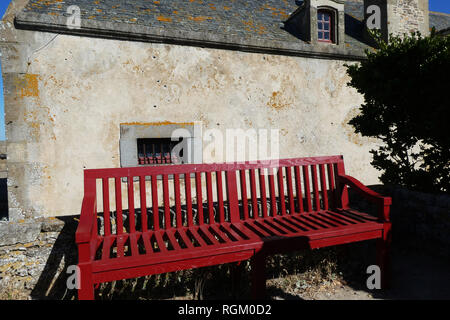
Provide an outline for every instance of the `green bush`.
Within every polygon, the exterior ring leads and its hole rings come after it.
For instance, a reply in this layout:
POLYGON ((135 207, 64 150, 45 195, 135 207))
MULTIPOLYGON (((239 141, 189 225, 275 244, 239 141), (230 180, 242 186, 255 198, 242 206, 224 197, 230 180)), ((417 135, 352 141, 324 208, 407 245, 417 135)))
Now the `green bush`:
POLYGON ((382 41, 379 33, 372 33, 377 42, 378 50, 366 51, 367 59, 358 64, 347 66, 347 72, 351 78, 349 84, 365 97, 365 102, 360 108, 360 113, 348 123, 364 136, 375 137, 382 140, 383 144, 376 150, 371 150, 373 157, 372 165, 383 172, 379 179, 384 183, 399 185, 415 190, 427 192, 450 192, 450 114, 449 109, 450 77, 450 38, 437 35, 433 29, 430 36, 424 38, 417 32, 403 37, 391 36, 388 44, 382 41))

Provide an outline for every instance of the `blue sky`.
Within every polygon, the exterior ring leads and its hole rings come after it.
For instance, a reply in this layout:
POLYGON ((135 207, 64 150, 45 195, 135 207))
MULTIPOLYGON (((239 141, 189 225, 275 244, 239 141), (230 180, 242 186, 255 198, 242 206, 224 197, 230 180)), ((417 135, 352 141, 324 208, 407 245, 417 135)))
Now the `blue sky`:
MULTIPOLYGON (((450 14, 450 0, 429 0, 429 9, 432 11, 442 12, 450 14)), ((0 77, 0 140, 5 140, 5 134, 4 113, 4 109, 3 88, 2 77, 0 77)), ((0 0, 0 17, 2 17, 11 0, 0 0)), ((1 68, 1 63, 0 66, 1 68)))

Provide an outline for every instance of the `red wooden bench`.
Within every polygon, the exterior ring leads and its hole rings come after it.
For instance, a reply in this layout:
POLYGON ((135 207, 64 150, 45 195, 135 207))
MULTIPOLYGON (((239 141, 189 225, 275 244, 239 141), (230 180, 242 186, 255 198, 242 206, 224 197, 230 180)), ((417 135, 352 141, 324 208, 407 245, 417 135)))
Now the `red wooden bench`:
POLYGON ((109 169, 90 169, 84 171, 84 194, 79 225, 76 234, 79 256, 80 286, 78 294, 79 299, 94 299, 94 285, 104 282, 240 261, 251 259, 252 271, 252 293, 255 298, 264 297, 265 291, 264 263, 266 255, 307 248, 317 248, 377 238, 377 262, 382 272, 382 285, 387 286, 388 258, 391 224, 388 219, 391 198, 383 197, 369 189, 352 177, 345 175, 343 156, 328 156, 248 163, 202 164, 155 166, 109 169), (348 185, 378 207, 378 217, 349 208, 348 185))

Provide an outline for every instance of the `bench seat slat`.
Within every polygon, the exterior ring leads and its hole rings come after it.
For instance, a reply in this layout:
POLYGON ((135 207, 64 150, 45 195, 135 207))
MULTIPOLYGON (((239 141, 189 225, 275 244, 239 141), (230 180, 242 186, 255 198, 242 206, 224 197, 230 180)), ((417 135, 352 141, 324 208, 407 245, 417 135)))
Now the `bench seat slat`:
POLYGON ((332 212, 328 210, 326 212, 322 212, 327 215, 331 218, 333 218, 338 219, 344 223, 350 224, 348 225, 360 223, 359 221, 352 219, 343 215, 336 214, 336 212, 332 212))
MULTIPOLYGON (((117 258, 109 258, 107 253, 102 252, 102 258, 96 261, 95 269, 100 271, 112 268, 116 261, 128 261, 139 265, 140 261, 144 263, 160 263, 164 261, 175 261, 185 256, 212 256, 224 252, 238 251, 251 248, 256 249, 261 248, 264 242, 278 241, 277 239, 295 240, 299 237, 306 237, 311 241, 328 242, 333 240, 328 239, 366 233, 370 236, 380 234, 383 228, 381 223, 370 221, 363 214, 353 211, 354 216, 362 216, 363 222, 343 226, 322 228, 304 230, 292 227, 285 221, 291 221, 296 225, 301 225, 298 221, 303 219, 310 222, 307 218, 313 221, 317 213, 280 216, 275 218, 269 217, 265 219, 250 220, 245 221, 234 224, 229 223, 208 225, 190 228, 175 228, 165 231, 149 231, 143 234, 138 233, 131 235, 125 234, 121 236, 113 235, 105 238, 103 242, 103 250, 109 252, 111 245, 117 239, 117 258), (124 245, 129 238, 133 252, 133 244, 138 240, 142 236, 146 251, 146 255, 139 255, 139 258, 148 257, 144 259, 137 259, 134 253, 130 256, 126 256, 122 253, 124 245), (161 252, 154 253, 151 247, 149 239, 154 235, 161 252), (197 247, 193 246, 185 232, 192 231, 195 237, 201 245, 197 247), (201 230, 214 244, 207 244, 197 231, 201 230), (163 239, 164 233, 175 250, 168 250, 163 239), (186 244, 186 248, 181 248, 175 236, 177 231, 182 241, 186 244), (226 242, 221 243, 211 235, 210 228, 226 242), (285 228, 275 222, 279 220, 291 228, 285 228), (234 228, 246 235, 247 239, 243 238, 234 228), (228 234, 232 235, 235 241, 231 240, 228 234), (284 229, 284 234, 277 229, 284 229), (277 225, 274 229, 271 225, 277 225), (109 261, 103 264, 102 261, 109 261), (270 223, 264 223, 265 220, 270 223)), ((339 218, 343 213, 327 210, 329 217, 332 213, 339 218)))
POLYGON ((352 224, 344 220, 339 217, 335 217, 331 215, 330 215, 325 211, 321 211, 317 213, 318 216, 339 226, 347 226, 352 224))
POLYGON ((233 228, 233 227, 239 230, 239 232, 243 234, 246 238, 251 239, 251 233, 246 230, 242 228, 240 228, 238 227, 242 225, 240 224, 233 224, 225 223, 221 225, 232 234, 236 236, 238 239, 242 240, 246 239, 239 234, 233 228))
POLYGON ((229 238, 229 237, 224 234, 224 232, 219 229, 218 225, 213 224, 215 225, 210 225, 210 227, 225 243, 229 243, 233 241, 229 238))
POLYGON ((211 228, 211 226, 206 226, 204 225, 199 227, 199 229, 203 231, 203 233, 207 235, 210 240, 212 241, 214 246, 221 245, 221 243, 215 238, 214 234, 212 234, 209 228, 211 228))
POLYGON ((280 219, 282 218, 281 217, 278 217, 271 219, 271 223, 277 227, 278 228, 288 233, 290 233, 295 232, 293 233, 301 232, 302 230, 301 228, 295 227, 291 224, 289 224, 280 219))
POLYGON ((291 216, 289 217, 283 217, 282 216, 281 221, 287 225, 292 226, 298 230, 301 230, 305 232, 312 230, 303 224, 302 225, 299 221, 293 220, 295 219, 291 216))
POLYGON ((276 222, 275 218, 271 218, 273 219, 265 219, 263 220, 264 224, 264 226, 266 226, 270 227, 271 230, 275 229, 278 233, 283 234, 288 234, 293 232, 277 223, 276 222))
POLYGON ((235 237, 236 241, 240 241, 244 240, 241 235, 238 234, 233 230, 224 224, 222 224, 217 227, 229 237, 230 234, 234 239, 235 237))
POLYGON ((142 237, 145 249, 146 254, 150 254, 154 252, 150 240, 150 233, 148 232, 144 232, 142 235, 142 237))
POLYGON ((170 229, 166 231, 166 234, 168 238, 170 243, 171 243, 174 250, 182 250, 182 249, 175 237, 174 232, 175 229, 170 229))
POLYGON ((245 227, 249 229, 252 232, 258 237, 270 237, 272 236, 267 230, 263 229, 254 223, 257 220, 250 220, 244 222, 245 227))
POLYGON ((162 233, 161 231, 157 232, 159 231, 155 232, 154 233, 156 241, 157 244, 160 251, 161 252, 166 253, 164 252, 168 252, 168 250, 166 246, 166 244, 162 237, 162 233))
POLYGON ((313 213, 309 213, 307 214, 306 214, 299 218, 302 218, 306 220, 317 227, 319 229, 326 229, 332 227, 334 227, 320 220, 315 218, 315 214, 313 213))
POLYGON ((194 249, 194 246, 189 238, 186 234, 187 230, 189 230, 190 229, 183 228, 179 230, 178 231, 180 236, 187 247, 187 249, 194 249))
POLYGON ((207 247, 208 245, 198 231, 200 229, 198 228, 190 228, 191 233, 193 236, 202 247, 207 247))
POLYGON ((254 224, 260 226, 260 228, 262 228, 269 231, 270 234, 271 232, 271 236, 284 236, 288 233, 276 227, 267 222, 271 220, 272 219, 259 219, 254 222, 254 224))

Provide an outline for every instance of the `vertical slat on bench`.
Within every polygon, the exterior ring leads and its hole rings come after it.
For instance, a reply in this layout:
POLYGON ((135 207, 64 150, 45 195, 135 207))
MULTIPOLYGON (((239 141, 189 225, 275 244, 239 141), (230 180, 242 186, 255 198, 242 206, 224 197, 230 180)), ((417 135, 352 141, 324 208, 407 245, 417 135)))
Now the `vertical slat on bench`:
MULTIPOLYGON (((304 212, 303 201, 303 197, 301 187, 301 183, 300 170, 299 166, 295 166, 294 168, 295 180, 296 191, 298 207, 299 209, 299 213, 300 213, 304 212)), ((306 185, 306 181, 305 179, 305 183, 306 185)), ((306 191, 306 186, 305 189, 306 191)))
MULTIPOLYGON (((283 167, 279 167, 278 170, 277 177, 278 175, 278 188, 279 194, 280 206, 281 214, 284 215, 286 214, 285 198, 284 189, 283 169, 283 167)), ((285 168, 286 170, 290 168, 285 168)))
POLYGON ((229 207, 230 219, 231 224, 232 223, 236 223, 240 221, 239 207, 237 194, 236 171, 232 170, 233 171, 226 171, 226 175, 227 197, 229 207))
POLYGON ((146 192, 145 180, 145 176, 140 176, 139 179, 140 199, 141 215, 142 231, 144 232, 148 230, 147 225, 148 225, 147 214, 146 192))
POLYGON ((212 183, 211 172, 206 172, 206 178, 207 198, 208 207, 209 219, 209 223, 211 224, 215 222, 213 203, 212 183))
POLYGON ((217 191, 218 198, 219 216, 219 220, 221 223, 225 221, 224 211, 223 192, 223 188, 222 171, 216 171, 216 175, 217 191))
POLYGON ((257 170, 259 171, 259 174, 260 191, 261 205, 262 217, 264 218, 268 216, 267 213, 267 204, 266 191, 264 173, 264 169, 262 168, 257 170))
POLYGON ((324 164, 319 164, 320 177, 322 194, 323 204, 323 208, 324 210, 328 210, 329 208, 328 202, 327 187, 325 173, 324 164))
POLYGON ((253 219, 257 218, 259 215, 258 208, 256 182, 255 174, 255 170, 254 169, 250 169, 249 171, 250 181, 250 185, 251 197, 252 205, 253 219))
POLYGON ((128 208, 129 214, 128 212, 129 228, 130 232, 132 233, 136 231, 135 226, 135 218, 134 197, 134 187, 133 176, 129 176, 127 177, 128 189, 128 208))
POLYGON ((122 234, 123 232, 123 222, 122 201, 122 191, 121 178, 116 176, 115 181, 115 193, 116 213, 116 225, 117 223, 116 229, 116 233, 118 234, 122 234))
POLYGON ((176 225, 178 228, 182 227, 183 223, 182 224, 181 206, 181 202, 180 183, 179 174, 174 174, 174 187, 175 199, 176 219, 176 225))
POLYGON ((269 189, 270 199, 270 205, 273 218, 274 217, 277 215, 276 196, 275 192, 274 175, 273 168, 268 168, 269 189))
POLYGON ((304 188, 306 199, 307 209, 306 207, 307 212, 311 212, 312 210, 311 196, 310 185, 309 172, 308 174, 307 166, 303 166, 302 168, 304 180, 304 188))
POLYGON ((160 229, 159 220, 159 212, 158 201, 157 180, 157 175, 152 175, 151 178, 151 183, 152 201, 153 221, 154 225, 153 230, 156 231, 160 229))
POLYGON ((193 226, 193 222, 192 205, 191 185, 191 180, 190 173, 186 173, 184 174, 185 188, 186 206, 187 214, 187 222, 189 227, 193 226))
POLYGON ((103 195, 102 193, 103 201, 103 208, 104 228, 104 235, 107 236, 111 234, 110 210, 109 197, 109 179, 107 178, 103 178, 102 181, 102 185, 103 195))
POLYGON ((246 174, 245 170, 240 170, 240 178, 241 194, 244 217, 244 220, 247 220, 249 216, 248 211, 248 204, 247 191, 246 178, 246 174))
POLYGON ((331 195, 330 199, 331 201, 331 207, 336 208, 336 201, 335 197, 336 195, 335 188, 334 177, 333 173, 332 164, 330 163, 331 164, 327 164, 327 168, 329 183, 329 187, 331 195))
POLYGON ((163 174, 163 192, 164 212, 164 216, 165 226, 164 224, 165 229, 170 229, 172 226, 171 222, 170 209, 169 187, 168 182, 168 176, 167 174, 163 174))
POLYGON ((203 225, 204 224, 202 196, 201 176, 201 174, 200 172, 196 172, 195 175, 196 188, 197 204, 197 211, 199 223, 199 225, 203 225))
POLYGON ((311 165, 310 168, 311 168, 313 187, 314 196, 315 210, 320 210, 320 203, 318 187, 318 179, 317 174, 316 165, 311 165))
POLYGON ((289 204, 289 213, 291 214, 295 213, 294 194, 292 178, 292 168, 290 167, 286 167, 286 175, 288 192, 289 204))

